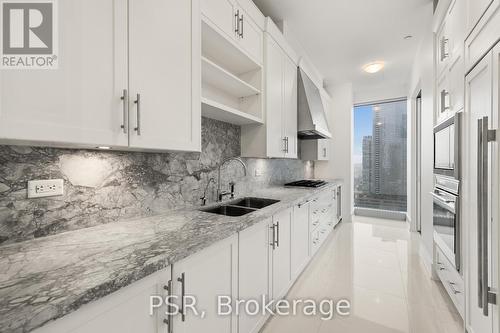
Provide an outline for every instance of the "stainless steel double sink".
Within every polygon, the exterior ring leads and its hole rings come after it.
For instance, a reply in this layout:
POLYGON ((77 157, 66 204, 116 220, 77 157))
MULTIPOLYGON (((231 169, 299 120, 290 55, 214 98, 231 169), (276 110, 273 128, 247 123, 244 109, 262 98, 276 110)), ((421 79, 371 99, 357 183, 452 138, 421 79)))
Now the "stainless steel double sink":
POLYGON ((279 202, 279 200, 261 198, 251 197, 247 197, 230 202, 226 204, 204 209, 201 209, 201 211, 216 214, 236 217, 245 215, 256 211, 263 208, 279 202))

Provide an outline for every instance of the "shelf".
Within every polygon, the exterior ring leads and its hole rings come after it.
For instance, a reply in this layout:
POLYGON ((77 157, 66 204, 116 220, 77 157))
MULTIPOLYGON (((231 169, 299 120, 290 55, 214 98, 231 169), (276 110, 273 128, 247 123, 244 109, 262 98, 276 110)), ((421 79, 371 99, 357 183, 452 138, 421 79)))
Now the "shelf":
POLYGON ((260 94, 262 92, 257 89, 208 59, 202 56, 202 80, 207 83, 238 98, 251 96, 260 94))
POLYGON ((205 117, 229 123, 239 125, 259 124, 263 124, 263 120, 254 116, 214 101, 202 97, 202 115, 205 117))
POLYGON ((238 47, 238 45, 227 37, 221 32, 207 19, 203 17, 202 20, 202 54, 207 57, 214 60, 219 64, 223 65, 228 71, 237 75, 247 73, 253 71, 262 69, 262 65, 257 62, 245 52, 238 47))

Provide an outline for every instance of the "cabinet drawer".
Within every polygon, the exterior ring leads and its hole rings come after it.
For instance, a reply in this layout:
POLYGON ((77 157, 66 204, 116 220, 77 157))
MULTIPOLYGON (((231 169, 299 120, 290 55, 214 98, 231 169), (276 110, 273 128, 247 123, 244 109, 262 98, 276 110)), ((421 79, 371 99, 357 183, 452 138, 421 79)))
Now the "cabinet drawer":
POLYGON ((438 247, 436 245, 436 271, 443 285, 453 302, 459 312, 463 317, 464 311, 464 305, 465 301, 464 296, 464 283, 463 279, 460 275, 455 269, 438 247))

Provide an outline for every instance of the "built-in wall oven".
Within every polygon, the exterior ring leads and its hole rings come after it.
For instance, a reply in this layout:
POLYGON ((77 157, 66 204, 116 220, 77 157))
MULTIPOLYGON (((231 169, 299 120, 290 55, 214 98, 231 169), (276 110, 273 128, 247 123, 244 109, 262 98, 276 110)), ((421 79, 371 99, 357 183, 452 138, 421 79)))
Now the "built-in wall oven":
POLYGON ((460 180, 460 170, 461 126, 461 121, 462 113, 457 113, 457 114, 438 125, 434 129, 434 174, 445 175, 460 180))
POLYGON ((460 272, 461 266, 461 232, 460 205, 459 194, 460 182, 454 178, 441 175, 435 175, 435 187, 432 193, 433 199, 433 212, 434 240, 449 260, 454 263, 456 269, 460 272))

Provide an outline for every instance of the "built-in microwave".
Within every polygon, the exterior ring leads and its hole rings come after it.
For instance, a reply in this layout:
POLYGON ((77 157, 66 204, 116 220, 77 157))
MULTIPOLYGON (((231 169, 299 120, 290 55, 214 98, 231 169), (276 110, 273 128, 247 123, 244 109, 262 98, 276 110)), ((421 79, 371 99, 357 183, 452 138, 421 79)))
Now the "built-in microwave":
POLYGON ((458 180, 460 179, 460 155, 461 143, 461 123, 462 113, 457 113, 457 114, 438 125, 434 129, 434 174, 445 175, 449 177, 453 177, 458 180))

